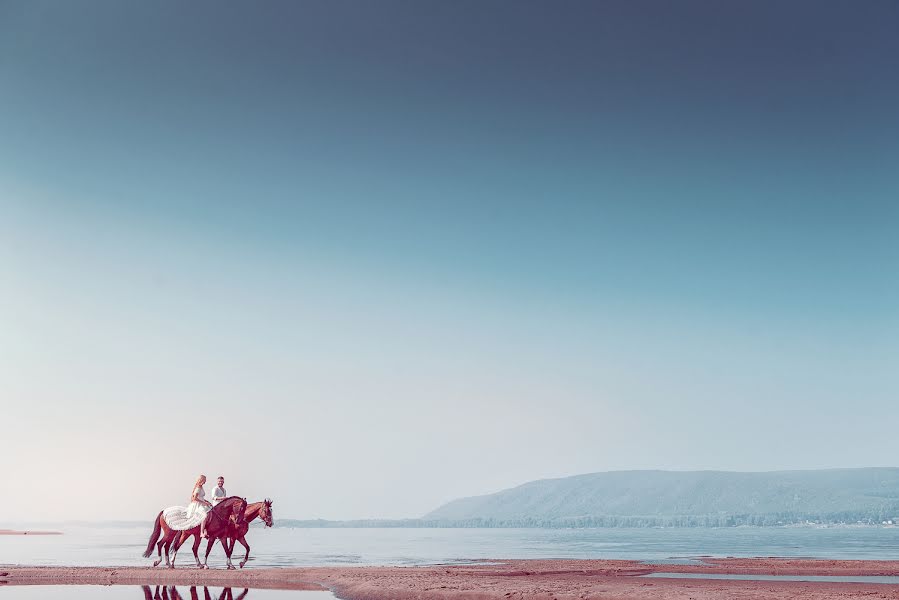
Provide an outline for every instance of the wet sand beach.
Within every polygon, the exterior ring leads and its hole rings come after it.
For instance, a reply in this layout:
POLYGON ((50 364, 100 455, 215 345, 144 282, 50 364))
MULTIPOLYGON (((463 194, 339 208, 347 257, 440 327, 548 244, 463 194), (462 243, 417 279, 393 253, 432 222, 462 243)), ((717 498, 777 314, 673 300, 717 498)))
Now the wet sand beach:
POLYGON ((56 531, 46 531, 24 530, 18 530, 0 529, 0 535, 62 535, 62 532, 56 531))
POLYGON ((761 558, 753 559, 704 559, 701 565, 645 564, 633 561, 597 560, 515 560, 452 566, 270 568, 239 571, 149 568, 39 567, 3 567, 0 580, 7 585, 136 584, 204 585, 297 590, 328 589, 346 600, 447 600, 456 598, 470 600, 499 600, 532 598, 542 600, 584 600, 592 598, 642 600, 804 599, 869 598, 899 599, 899 585, 864 583, 720 580, 645 578, 639 576, 654 573, 691 573, 726 574, 848 576, 899 576, 899 561, 866 561, 761 558))

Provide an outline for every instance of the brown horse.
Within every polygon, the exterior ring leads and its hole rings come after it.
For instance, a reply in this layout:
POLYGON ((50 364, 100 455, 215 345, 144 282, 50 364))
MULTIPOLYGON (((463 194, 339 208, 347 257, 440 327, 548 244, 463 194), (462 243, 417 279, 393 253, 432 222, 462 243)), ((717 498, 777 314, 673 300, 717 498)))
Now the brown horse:
MULTIPOLYGON (((242 569, 249 559, 250 547, 246 541, 245 536, 249 529, 249 524, 258 517, 264 522, 266 527, 272 527, 273 523, 272 500, 268 498, 261 502, 257 502, 247 505, 243 522, 236 526, 234 536, 229 533, 230 543, 230 549, 226 548, 226 554, 230 555, 233 550, 235 544, 235 540, 240 542, 246 549, 245 558, 238 564, 242 569)), ((227 541, 223 540, 223 546, 227 541)))
MULTIPOLYGON (((168 567, 173 568, 178 549, 191 535, 195 538, 192 548, 197 566, 203 568, 209 567, 200 563, 197 551, 201 542, 200 529, 199 524, 191 529, 182 531, 172 530, 165 521, 161 510, 155 520, 154 528, 143 556, 148 558, 152 554, 153 546, 157 545, 158 557, 153 566, 159 565, 162 561, 162 549, 165 548, 165 560, 168 567), (174 551, 169 561, 169 551, 173 542, 175 542, 174 551)), ((246 500, 237 496, 227 498, 218 503, 208 514, 206 524, 206 531, 209 538, 206 555, 207 559, 212 546, 217 539, 223 539, 234 534, 237 528, 243 521, 246 508, 246 500)), ((231 563, 230 554, 225 546, 229 570, 235 568, 231 563)))

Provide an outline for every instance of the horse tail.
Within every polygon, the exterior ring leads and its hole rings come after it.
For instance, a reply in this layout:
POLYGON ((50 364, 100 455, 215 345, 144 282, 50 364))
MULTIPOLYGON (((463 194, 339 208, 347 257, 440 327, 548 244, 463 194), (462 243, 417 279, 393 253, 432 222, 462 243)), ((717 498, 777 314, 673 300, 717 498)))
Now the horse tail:
POLYGON ((149 540, 147 548, 143 555, 146 558, 150 557, 153 551, 154 546, 157 542, 160 536, 161 528, 162 514, 163 514, 161 510, 155 521, 154 528, 149 540))

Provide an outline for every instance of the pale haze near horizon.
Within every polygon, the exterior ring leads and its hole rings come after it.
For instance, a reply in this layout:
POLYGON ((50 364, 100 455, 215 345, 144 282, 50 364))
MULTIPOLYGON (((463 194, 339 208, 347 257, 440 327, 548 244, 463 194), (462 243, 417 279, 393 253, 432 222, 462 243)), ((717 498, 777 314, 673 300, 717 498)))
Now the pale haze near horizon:
MULTIPOLYGON (((874 4, 854 13, 860 40, 840 32, 847 16, 835 7, 809 25, 799 10, 756 15, 753 35, 703 36, 734 26, 732 17, 705 4, 694 35, 666 39, 658 21, 623 3, 572 5, 545 39, 543 5, 523 3, 505 38, 469 18, 476 5, 444 6, 439 17, 388 4, 378 8, 336 3, 283 4, 269 15, 223 7, 211 27, 201 9, 185 10, 179 28, 141 4, 96 2, 93 11, 36 2, 2 4, 0 36, 0 385, 3 522, 151 518, 164 506, 186 502, 196 474, 226 475, 228 492, 255 500, 272 497, 278 518, 413 518, 457 497, 493 492, 528 480, 615 469, 762 470, 896 465, 895 402, 899 388, 897 202, 897 87, 888 68, 892 39, 874 4), (832 52, 827 61, 792 45, 799 22, 811 40, 832 52), (760 30, 771 45, 770 54, 745 52, 760 30), (642 32, 636 56, 629 36, 642 32)), ((511 18, 479 11, 484 24, 511 18)))

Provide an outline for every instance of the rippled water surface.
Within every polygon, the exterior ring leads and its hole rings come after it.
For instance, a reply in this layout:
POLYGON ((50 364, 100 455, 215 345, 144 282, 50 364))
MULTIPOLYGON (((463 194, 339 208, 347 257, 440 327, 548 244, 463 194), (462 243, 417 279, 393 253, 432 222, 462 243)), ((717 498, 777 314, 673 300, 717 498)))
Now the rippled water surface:
MULTIPOLYGON (((899 559, 899 528, 747 528, 713 529, 309 529, 252 529, 247 537, 252 547, 251 559, 246 568, 272 566, 393 564, 402 565, 505 558, 609 558, 643 560, 658 560, 704 556, 769 556, 865 559, 899 559)), ((144 528, 68 528, 59 536, 0 536, 0 564, 54 565, 147 566, 152 561, 142 557, 150 532, 150 525, 144 528)), ((209 566, 216 568, 224 566, 224 555, 220 546, 216 546, 209 558, 209 566)), ((194 563, 189 547, 184 546, 178 557, 178 565, 187 566, 194 563)), ((243 549, 237 545, 235 558, 243 558, 243 549)))

